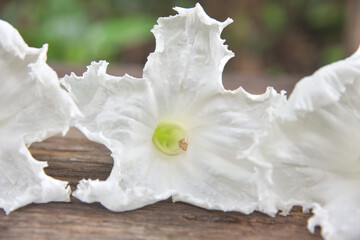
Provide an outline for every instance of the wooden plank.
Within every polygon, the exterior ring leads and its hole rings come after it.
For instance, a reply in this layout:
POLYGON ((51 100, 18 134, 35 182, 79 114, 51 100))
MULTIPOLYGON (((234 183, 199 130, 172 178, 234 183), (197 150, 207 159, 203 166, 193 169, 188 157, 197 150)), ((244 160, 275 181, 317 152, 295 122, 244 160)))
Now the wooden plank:
MULTIPOLYGON (((318 232, 312 236, 306 229, 306 221, 310 214, 303 214, 298 207, 287 217, 280 216, 273 218, 258 212, 248 215, 232 212, 226 213, 218 211, 211 211, 199 208, 183 203, 171 203, 170 200, 164 201, 133 211, 122 213, 114 213, 107 210, 99 204, 90 204, 82 203, 74 197, 71 203, 32 204, 16 211, 7 216, 2 212, 0 216, 0 239, 116 239, 250 239, 317 239, 321 239, 318 232)), ((65 137, 57 136, 48 139, 41 143, 34 143, 31 147, 31 151, 34 157, 41 161, 47 161, 49 165, 45 170, 47 174, 58 179, 69 181, 73 191, 78 181, 83 178, 106 179, 112 167, 112 161, 109 150, 102 145, 89 141, 75 129, 71 129, 69 135, 65 137)))
MULTIPOLYGON (((83 203, 73 197, 70 203, 31 204, 16 211, 7 216, 0 211, 0 239, 137 239, 238 239, 251 240, 256 239, 260 240, 283 239, 321 239, 318 230, 314 236, 306 230, 306 221, 312 214, 303 214, 300 208, 295 208, 288 217, 279 216, 275 218, 256 212, 249 215, 231 212, 210 211, 183 203, 172 203, 169 199, 137 210, 120 213, 116 213, 109 211, 97 203, 93 204, 83 203)), ((72 129, 65 137, 57 136, 48 139, 40 143, 33 143, 30 149, 34 157, 40 161, 47 161, 49 165, 45 170, 47 174, 58 179, 69 181, 73 191, 78 181, 83 178, 88 178, 105 180, 111 171, 112 163, 110 152, 105 146, 89 141, 77 129, 72 129)), ((264 83, 253 84, 253 90, 259 91, 265 87, 264 83)), ((233 81, 234 77, 229 74, 228 78, 229 84, 239 84, 233 81)), ((284 86, 293 86, 295 82, 287 83, 282 79, 284 86)), ((60 75, 69 70, 66 68, 60 75)), ((277 78, 272 81, 277 82, 277 78)))

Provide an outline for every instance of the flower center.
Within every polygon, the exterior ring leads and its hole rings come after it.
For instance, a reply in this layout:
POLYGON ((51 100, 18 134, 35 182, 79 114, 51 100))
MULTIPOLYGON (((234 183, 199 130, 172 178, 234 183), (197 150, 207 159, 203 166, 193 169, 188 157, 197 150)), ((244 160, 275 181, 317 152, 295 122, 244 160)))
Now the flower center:
POLYGON ((161 121, 157 126, 152 137, 152 141, 155 147, 161 152, 168 155, 176 155, 181 153, 187 150, 188 145, 186 132, 183 127, 183 126, 176 122, 170 121, 161 121))

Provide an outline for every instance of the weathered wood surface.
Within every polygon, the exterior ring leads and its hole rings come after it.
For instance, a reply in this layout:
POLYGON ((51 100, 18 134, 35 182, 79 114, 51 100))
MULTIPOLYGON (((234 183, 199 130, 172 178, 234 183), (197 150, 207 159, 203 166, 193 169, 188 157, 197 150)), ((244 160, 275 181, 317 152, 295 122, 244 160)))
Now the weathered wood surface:
MULTIPOLYGON (((110 212, 99 204, 85 204, 73 197, 70 203, 31 204, 16 211, 7 216, 0 210, 0 239, 156 239, 267 239, 321 239, 318 230, 314 236, 306 230, 306 221, 312 214, 303 214, 300 208, 295 208, 288 217, 279 216, 275 218, 256 212, 249 215, 231 212, 210 211, 182 203, 173 203, 169 200, 160 202, 134 211, 119 213, 110 212)), ((47 161, 49 165, 45 170, 47 174, 58 179, 69 181, 73 190, 80 179, 85 178, 100 179, 105 180, 111 171, 112 161, 109 150, 102 145, 89 141, 77 129, 71 129, 66 137, 56 136, 39 143, 34 143, 30 149, 34 157, 41 161, 47 161)), ((245 89, 255 93, 263 92, 266 85, 272 85, 289 90, 294 86, 294 79, 289 77, 287 81, 275 78, 263 80, 253 77, 252 83, 246 82, 245 78, 240 80, 245 89)), ((227 89, 240 84, 233 75, 225 75, 227 89)), ((65 73, 69 73, 69 68, 55 65, 60 77, 65 73)), ((141 71, 137 68, 126 68, 126 71, 138 76, 141 71)), ((109 70, 114 74, 123 74, 124 68, 109 70)), ((73 69, 79 73, 83 70, 73 69)))

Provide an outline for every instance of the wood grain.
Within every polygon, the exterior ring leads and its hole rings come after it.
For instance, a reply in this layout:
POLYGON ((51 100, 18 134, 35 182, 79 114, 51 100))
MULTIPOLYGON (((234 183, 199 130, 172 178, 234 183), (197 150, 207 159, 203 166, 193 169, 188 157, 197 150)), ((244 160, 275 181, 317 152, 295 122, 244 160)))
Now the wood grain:
MULTIPOLYGON (((0 212, 0 239, 152 239, 242 239, 246 240, 297 239, 321 239, 318 229, 315 235, 310 234, 306 228, 306 221, 312 215, 302 213, 300 208, 295 208, 288 217, 279 216, 275 218, 256 212, 248 215, 232 212, 209 211, 183 203, 173 203, 169 200, 160 202, 137 210, 120 213, 110 212, 99 204, 85 204, 73 197, 70 203, 31 204, 16 211, 7 216, 4 212, 0 212)), ((49 166, 44 171, 55 178, 68 181, 73 191, 79 179, 88 178, 105 180, 111 171, 112 161, 109 150, 102 145, 89 141, 77 129, 72 129, 65 137, 56 136, 39 143, 33 143, 30 149, 33 156, 40 161, 47 161, 49 166)), ((266 83, 261 81, 253 85, 254 91, 264 88, 266 83)), ((283 84, 291 89, 295 81, 283 81, 283 84)), ((230 84, 235 85, 239 82, 229 81, 230 84)), ((66 68, 64 71, 58 70, 61 74, 70 69, 66 68)), ((233 79, 230 74, 228 79, 233 79)))

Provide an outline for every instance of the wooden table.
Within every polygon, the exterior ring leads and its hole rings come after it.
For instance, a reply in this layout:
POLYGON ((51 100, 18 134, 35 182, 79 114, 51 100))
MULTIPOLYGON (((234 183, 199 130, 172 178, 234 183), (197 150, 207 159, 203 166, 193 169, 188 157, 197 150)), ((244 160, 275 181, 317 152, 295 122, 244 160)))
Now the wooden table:
MULTIPOLYGON (((7 216, 0 210, 0 239, 142 239, 242 239, 246 240, 255 239, 302 239, 321 239, 318 228, 315 235, 310 234, 306 228, 306 221, 312 214, 302 214, 300 207, 294 208, 290 216, 273 218, 257 212, 247 215, 231 212, 210 211, 183 203, 171 203, 170 199, 134 211, 119 213, 110 212, 97 203, 91 204, 83 203, 73 197, 69 203, 32 204, 17 210, 7 216)), ((73 191, 79 179, 88 178, 105 180, 111 171, 112 165, 112 159, 109 151, 105 146, 89 141, 77 129, 71 129, 66 137, 56 136, 39 143, 33 143, 30 149, 34 157, 41 161, 47 161, 49 165, 45 170, 47 174, 58 179, 69 181, 73 191)), ((226 73, 224 77, 224 86, 230 90, 240 85, 252 93, 259 93, 264 92, 266 85, 274 85, 278 90, 285 89, 290 92, 299 77, 288 77, 244 76, 240 74, 226 73)), ((135 76, 141 76, 141 68, 134 66, 116 66, 110 68, 109 72, 121 76, 125 71, 135 76)), ((60 77, 72 71, 80 74, 86 69, 82 67, 75 68, 58 64, 53 64, 60 77)))

